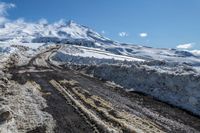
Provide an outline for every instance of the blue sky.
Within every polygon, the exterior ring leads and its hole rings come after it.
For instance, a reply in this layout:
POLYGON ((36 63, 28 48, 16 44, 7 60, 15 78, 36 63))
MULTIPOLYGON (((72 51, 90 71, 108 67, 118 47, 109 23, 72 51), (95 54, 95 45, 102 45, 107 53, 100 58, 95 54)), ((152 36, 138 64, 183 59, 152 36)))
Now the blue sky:
POLYGON ((46 19, 51 23, 52 23, 61 19, 72 20, 80 24, 86 25, 110 38, 121 42, 125 42, 139 44, 156 47, 174 48, 178 45, 183 44, 189 44, 194 49, 200 49, 200 0, 0 0, 3 2, 16 4, 16 7, 8 11, 8 19, 14 20, 19 18, 23 18, 27 21, 36 21, 42 18, 46 19))

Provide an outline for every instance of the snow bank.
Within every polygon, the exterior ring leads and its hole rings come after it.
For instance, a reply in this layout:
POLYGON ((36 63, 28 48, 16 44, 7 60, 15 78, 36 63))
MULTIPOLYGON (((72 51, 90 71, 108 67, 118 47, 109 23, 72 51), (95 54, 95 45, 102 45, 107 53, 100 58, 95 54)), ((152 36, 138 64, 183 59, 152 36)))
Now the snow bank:
POLYGON ((90 48, 79 46, 63 45, 61 49, 56 52, 51 58, 56 61, 58 61, 64 63, 68 62, 75 64, 89 65, 98 64, 107 64, 105 63, 112 64, 123 63, 127 62, 144 61, 144 60, 132 57, 121 55, 117 55, 100 49, 94 48, 90 48))
POLYGON ((158 71, 154 70, 147 69, 147 68, 135 65, 130 66, 108 65, 102 65, 98 66, 94 66, 90 67, 86 70, 89 74, 93 74, 93 76, 104 80, 112 81, 130 90, 131 91, 136 91, 145 93, 165 102, 167 102, 171 104, 182 108, 192 112, 195 114, 200 115, 200 75, 198 74, 192 74, 189 72, 186 74, 182 74, 168 73, 166 72, 162 73, 158 71))
POLYGON ((192 112, 195 114, 200 115, 200 72, 192 66, 188 64, 180 63, 176 62, 160 61, 156 60, 145 62, 132 61, 128 61, 118 60, 114 58, 100 58, 106 56, 94 56, 97 54, 101 54, 105 55, 109 53, 97 49, 77 47, 71 46, 67 46, 69 47, 64 47, 59 51, 52 55, 51 60, 71 68, 84 71, 88 74, 101 79, 113 82, 117 84, 122 86, 130 91, 135 91, 144 93, 152 96, 158 99, 171 104, 182 108, 192 112), (87 52, 91 52, 91 56, 88 55, 87 52))

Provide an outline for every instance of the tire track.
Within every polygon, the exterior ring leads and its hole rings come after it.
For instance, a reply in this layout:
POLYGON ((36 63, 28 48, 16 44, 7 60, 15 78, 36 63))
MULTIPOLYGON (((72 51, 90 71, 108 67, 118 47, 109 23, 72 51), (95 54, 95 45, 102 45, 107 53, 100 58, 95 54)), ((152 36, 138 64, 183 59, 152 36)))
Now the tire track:
POLYGON ((92 117, 96 122, 102 126, 104 122, 104 125, 110 126, 105 128, 109 129, 111 128, 117 130, 114 132, 126 132, 124 133, 145 132, 153 133, 155 132, 157 133, 162 132, 159 128, 159 127, 152 123, 145 120, 140 119, 139 117, 133 116, 131 116, 131 114, 128 119, 123 116, 124 115, 129 115, 127 112, 122 114, 121 112, 121 114, 117 111, 115 111, 110 103, 108 103, 99 97, 95 96, 89 96, 90 94, 85 92, 81 89, 77 89, 76 87, 71 88, 70 85, 66 85, 69 87, 64 86, 53 79, 51 82, 55 88, 56 88, 64 95, 66 95, 72 99, 78 108, 79 106, 81 110, 83 110, 87 115, 91 115, 94 114, 96 118, 92 117), (101 106, 96 106, 96 104, 101 104, 101 106), (89 98, 89 97, 93 97, 94 98, 89 98))
MULTIPOLYGON (((87 123, 90 123, 91 126, 92 124, 87 120, 91 120, 93 121, 101 128, 103 128, 101 129, 105 131, 103 132, 114 132, 114 133, 116 132, 117 133, 117 130, 113 128, 109 127, 101 121, 100 122, 99 118, 90 112, 89 112, 87 108, 86 108, 81 104, 66 90, 57 82, 55 80, 51 80, 50 82, 54 87, 56 89, 66 98, 64 99, 69 99, 74 103, 73 107, 78 109, 82 111, 84 114, 82 115, 85 115, 85 119, 89 122, 87 123)), ((98 127, 97 126, 93 127, 95 128, 95 132, 97 128, 98 129, 98 127)), ((100 131, 96 131, 98 132, 100 131)))

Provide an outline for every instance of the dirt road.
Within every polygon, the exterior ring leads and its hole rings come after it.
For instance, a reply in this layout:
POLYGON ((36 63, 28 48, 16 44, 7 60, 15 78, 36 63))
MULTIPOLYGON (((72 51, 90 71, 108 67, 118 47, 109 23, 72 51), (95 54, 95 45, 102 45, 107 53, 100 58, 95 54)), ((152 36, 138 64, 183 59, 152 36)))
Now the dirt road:
MULTIPOLYGON (((40 92, 47 102, 48 107, 43 111, 47 112, 52 115, 52 116, 56 122, 56 126, 53 132, 60 133, 86 133, 95 132, 99 133, 106 132, 125 132, 129 133, 136 132, 152 132, 156 133, 161 132, 188 132, 186 133, 200 132, 200 120, 199 118, 179 109, 158 101, 148 96, 141 94, 131 92, 127 92, 113 84, 108 82, 98 80, 98 79, 88 76, 72 70, 65 70, 55 65, 49 60, 49 56, 60 47, 55 47, 39 54, 30 60, 31 61, 27 65, 10 69, 10 71, 13 75, 12 80, 16 81, 20 86, 31 81, 37 87, 41 87, 40 92)), ((40 127, 29 132, 40 132, 42 133, 46 131, 45 127, 40 127)))

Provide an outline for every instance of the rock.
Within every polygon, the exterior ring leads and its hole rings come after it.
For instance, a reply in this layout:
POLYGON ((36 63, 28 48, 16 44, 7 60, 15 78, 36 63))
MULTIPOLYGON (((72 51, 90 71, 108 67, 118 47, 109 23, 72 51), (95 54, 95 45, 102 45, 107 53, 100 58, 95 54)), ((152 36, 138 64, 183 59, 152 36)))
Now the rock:
POLYGON ((5 88, 7 87, 3 84, 0 84, 0 88, 3 89, 1 88, 5 88))
POLYGON ((10 81, 6 78, 4 76, 1 80, 5 83, 8 84, 9 82, 10 81))
POLYGON ((7 109, 1 109, 0 112, 0 124, 4 123, 8 121, 12 118, 12 116, 11 112, 7 109))

